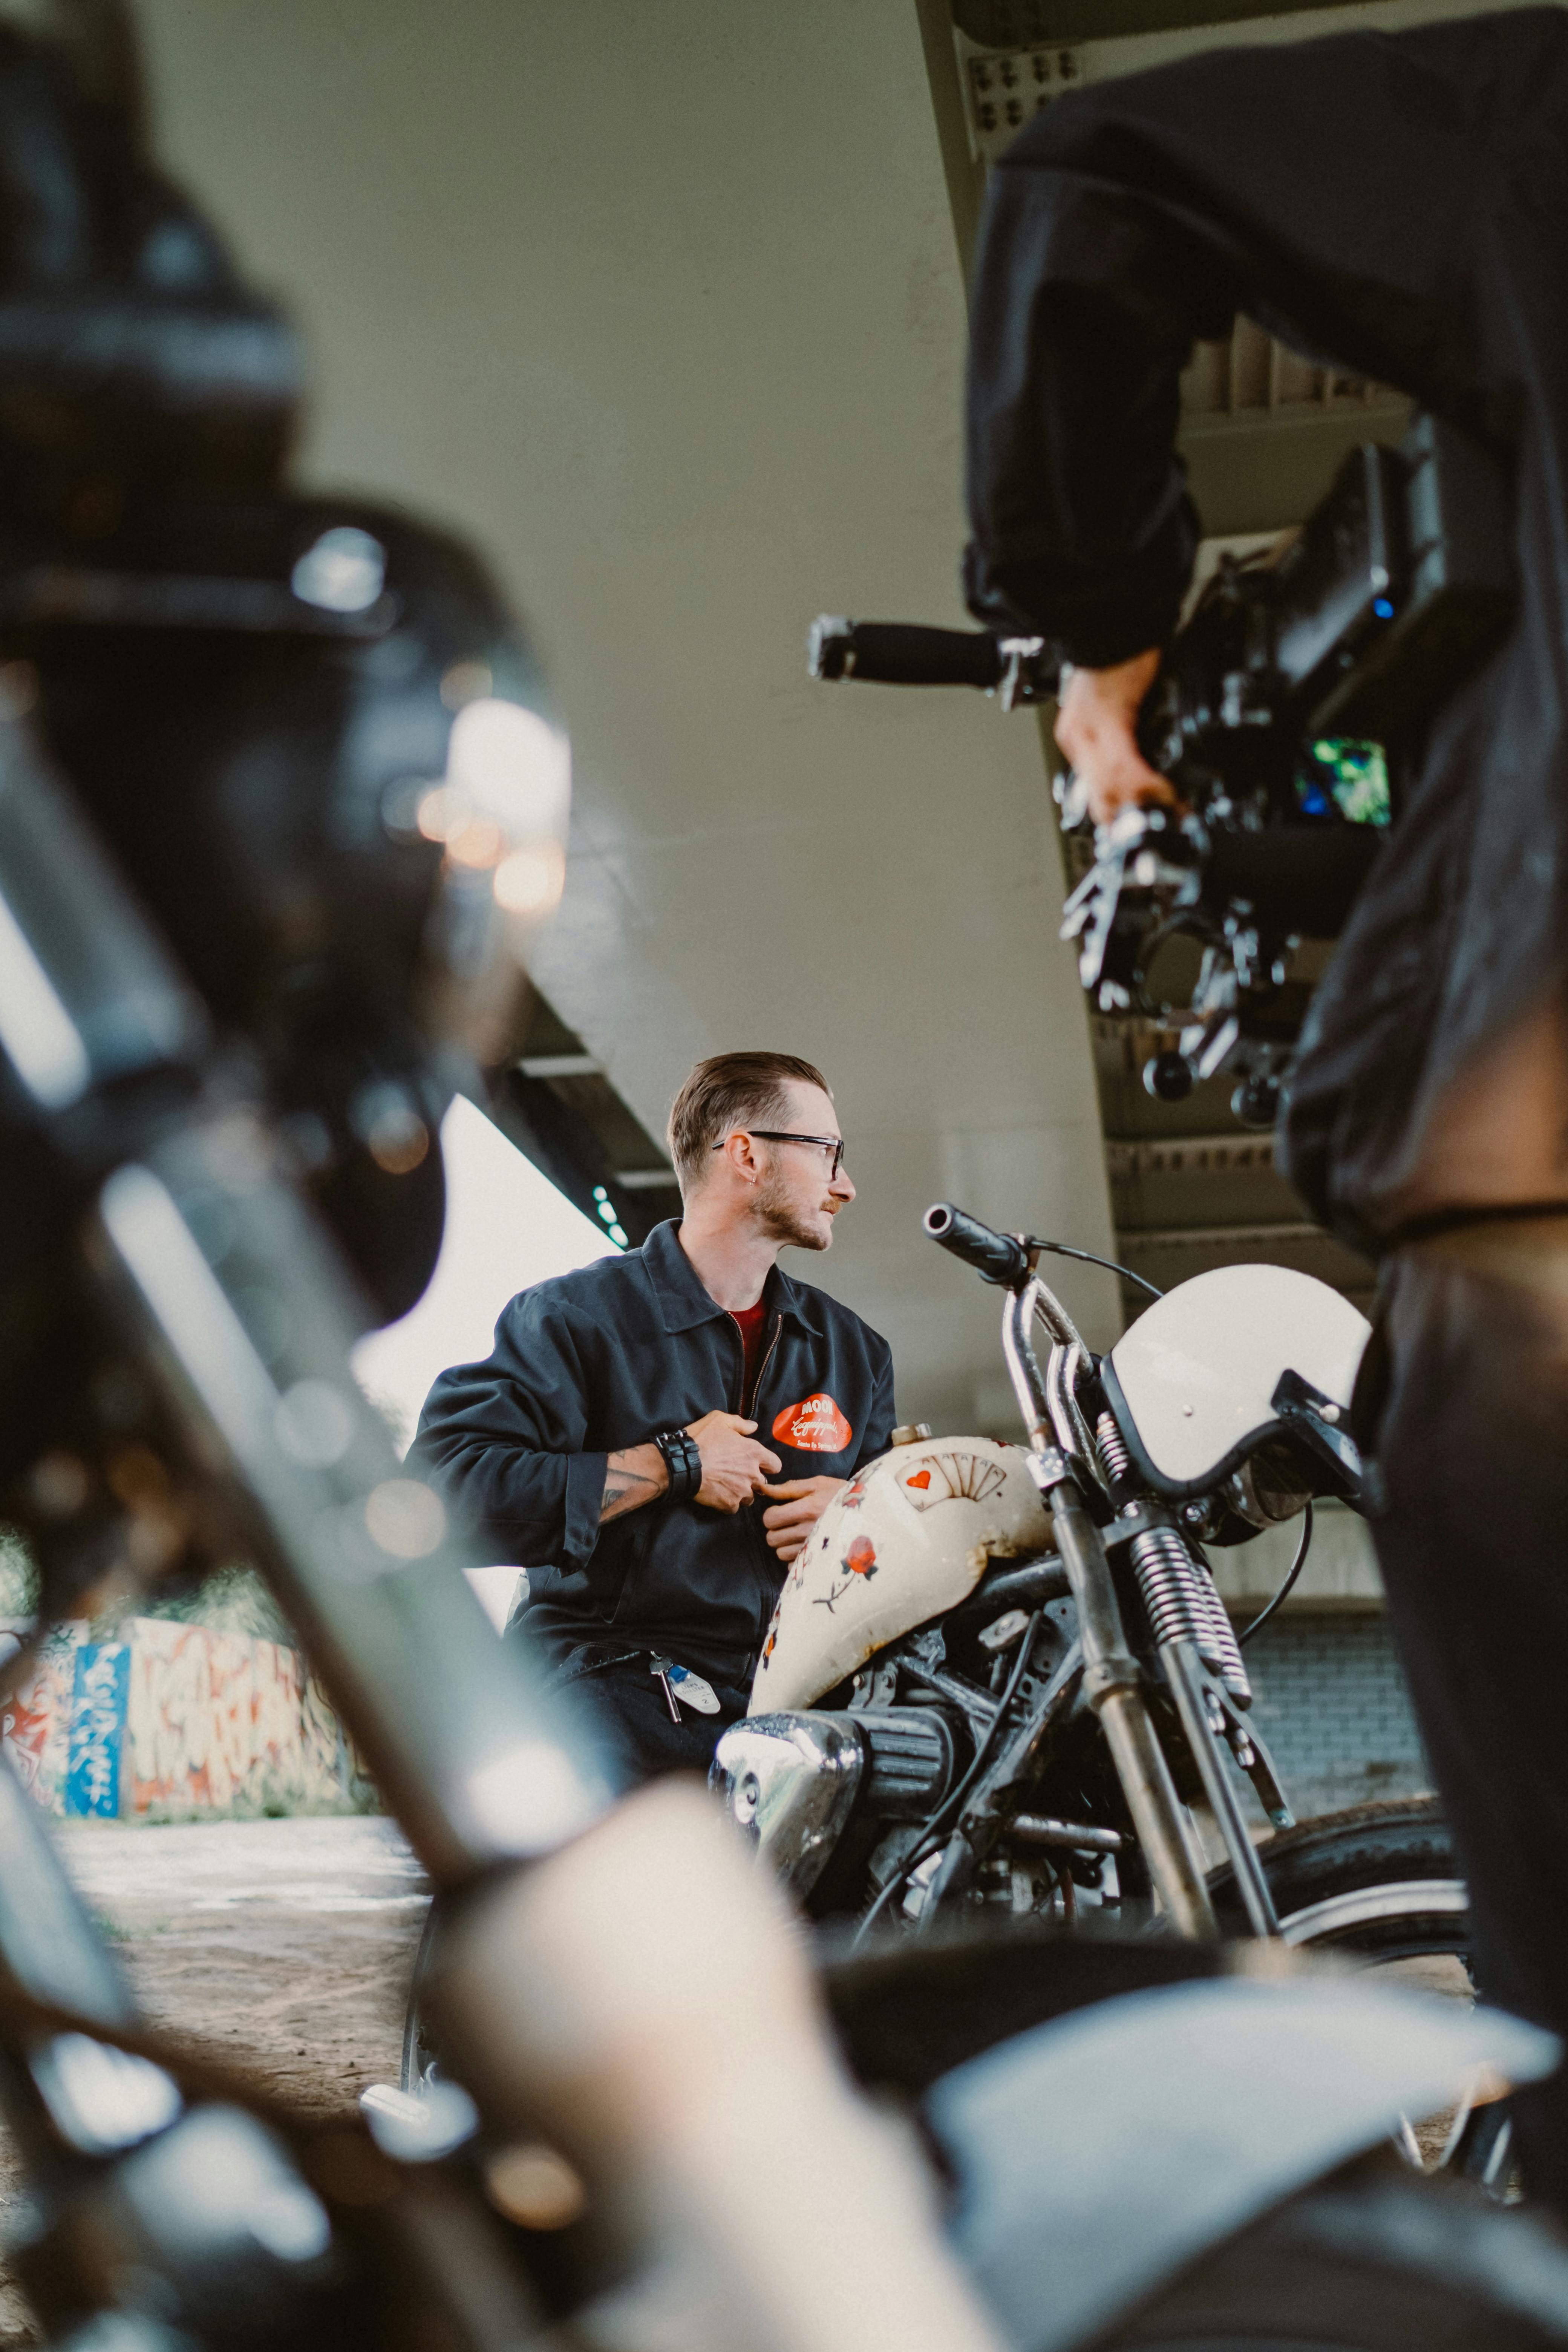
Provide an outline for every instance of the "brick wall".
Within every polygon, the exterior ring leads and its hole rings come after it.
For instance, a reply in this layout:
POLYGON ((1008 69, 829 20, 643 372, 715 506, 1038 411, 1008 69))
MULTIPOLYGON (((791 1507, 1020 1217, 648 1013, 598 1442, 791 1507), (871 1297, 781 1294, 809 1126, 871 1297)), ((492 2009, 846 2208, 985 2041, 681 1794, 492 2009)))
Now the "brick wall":
POLYGON ((1245 1652, 1255 1693, 1253 1717, 1273 1756, 1287 1794, 1299 1819, 1380 1797, 1417 1793, 1432 1786, 1386 1618, 1383 1613, 1281 1612, 1245 1652))

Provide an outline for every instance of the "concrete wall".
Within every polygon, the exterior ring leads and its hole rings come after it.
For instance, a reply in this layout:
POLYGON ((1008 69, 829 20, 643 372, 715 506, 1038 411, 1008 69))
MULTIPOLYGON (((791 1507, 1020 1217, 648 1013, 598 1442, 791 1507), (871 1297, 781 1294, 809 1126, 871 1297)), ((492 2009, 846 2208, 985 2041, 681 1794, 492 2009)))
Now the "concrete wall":
MULTIPOLYGON (((692 1058, 721 1047, 774 1043, 817 1057, 835 1083, 861 1195, 828 1265, 807 1263, 894 1341, 901 1410, 946 1428, 1016 1428, 995 1342, 994 1298, 919 1238, 920 1212, 945 1194, 990 1219, 1104 1248, 1110 1231, 1084 1013, 1070 959, 1054 940, 1062 887, 1035 726, 977 698, 812 687, 804 675, 804 632, 820 609, 956 623, 963 295, 913 0, 796 0, 774 8, 668 0, 142 0, 163 146, 263 280, 288 292, 310 331, 319 388, 305 456, 314 481, 372 488, 431 509, 479 539, 534 627, 574 730, 579 792, 566 904, 539 961, 543 987, 654 1131, 692 1058)), ((1116 1328, 1110 1280, 1084 1270, 1061 1280, 1101 1343, 1116 1328)))
MULTIPOLYGON (((1383 1607, 1383 1585, 1368 1523, 1342 1504, 1330 1501, 1316 1504, 1311 1542, 1302 1572, 1281 1613, 1368 1612, 1383 1607)), ((1237 1547, 1214 1549, 1208 1554, 1217 1587, 1232 1612, 1246 1619, 1271 1598, 1292 1567, 1303 1526, 1299 1517, 1237 1547)))

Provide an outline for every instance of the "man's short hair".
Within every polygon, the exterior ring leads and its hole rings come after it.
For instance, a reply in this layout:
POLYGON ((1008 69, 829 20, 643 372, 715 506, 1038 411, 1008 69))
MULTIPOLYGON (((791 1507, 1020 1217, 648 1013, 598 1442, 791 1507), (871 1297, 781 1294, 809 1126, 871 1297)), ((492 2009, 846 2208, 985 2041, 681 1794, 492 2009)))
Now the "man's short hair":
POLYGON ((679 1090, 671 1109, 667 1132, 668 1147, 683 1196, 703 1180, 714 1147, 737 1128, 782 1124, 786 1115, 785 1089, 794 1083, 813 1086, 832 1096, 821 1071, 802 1057, 770 1052, 736 1052, 710 1057, 698 1064, 679 1090))

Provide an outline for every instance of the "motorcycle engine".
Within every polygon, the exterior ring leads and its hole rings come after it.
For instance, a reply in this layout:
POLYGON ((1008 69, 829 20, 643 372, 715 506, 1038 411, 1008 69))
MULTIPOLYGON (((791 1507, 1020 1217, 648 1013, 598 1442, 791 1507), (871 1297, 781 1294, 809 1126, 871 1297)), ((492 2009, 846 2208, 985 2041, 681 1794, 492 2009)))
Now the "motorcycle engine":
POLYGON ((850 1869, 890 1823, 923 1821, 940 1804, 953 1779, 956 1759, 954 1737, 946 1717, 935 1708, 902 1707, 859 1711, 804 1710, 751 1717, 730 1728, 719 1743, 710 1781, 730 1814, 799 1900, 814 1891, 831 1860, 850 1869), (864 1837, 852 1835, 857 1823, 864 1825, 864 1837))

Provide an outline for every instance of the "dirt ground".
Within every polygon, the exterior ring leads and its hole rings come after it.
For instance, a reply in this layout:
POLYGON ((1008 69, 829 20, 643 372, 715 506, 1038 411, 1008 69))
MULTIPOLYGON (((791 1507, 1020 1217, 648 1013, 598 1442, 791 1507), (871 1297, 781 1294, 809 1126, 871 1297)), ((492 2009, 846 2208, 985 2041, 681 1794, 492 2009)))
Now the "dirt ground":
POLYGON ((71 1876, 110 1935, 149 2022, 168 2029, 181 2051, 218 2056, 250 2083, 320 2116, 353 2109, 360 2090, 374 2080, 396 2081, 409 1971, 425 1910, 424 1880, 395 1825, 384 1820, 353 1817, 142 1828, 109 1823, 62 1823, 61 1847, 71 1876))
MULTIPOLYGON (((149 1827, 84 1822, 55 1824, 69 1874, 110 1937, 149 2023, 168 2029, 179 2053, 217 2059, 251 2085, 319 2118, 353 2111, 360 2090, 375 2080, 397 2082, 406 1990, 426 1902, 422 1875, 392 1822, 355 1818, 149 1827)), ((0 2352, 37 2341, 23 2299, 0 2269, 0 2352)), ((0 2232, 15 2195, 15 2168, 0 2135, 0 2232)))

